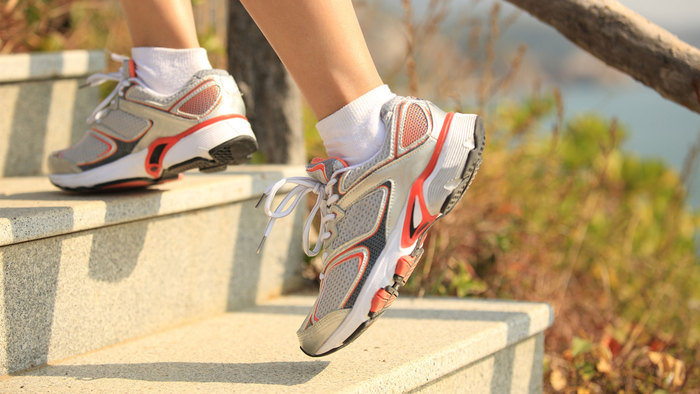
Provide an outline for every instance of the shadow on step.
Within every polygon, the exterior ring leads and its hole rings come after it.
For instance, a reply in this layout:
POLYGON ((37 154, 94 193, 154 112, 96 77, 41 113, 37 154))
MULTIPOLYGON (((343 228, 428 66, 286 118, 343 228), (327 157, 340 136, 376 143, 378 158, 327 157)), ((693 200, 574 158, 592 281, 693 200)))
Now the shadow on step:
MULTIPOLYGON (((55 150, 62 149, 78 141, 86 129, 85 118, 90 112, 97 97, 96 91, 78 92, 79 81, 74 79, 64 79, 51 82, 43 80, 18 83, 3 84, 0 92, 3 96, 0 103, 4 104, 2 115, 6 117, 0 126, 0 146, 8 146, 7 151, 0 155, 0 177, 40 175, 46 168, 46 163, 49 153, 55 150)), ((42 68, 42 66, 33 61, 30 68, 42 68)))
POLYGON ((196 382, 205 383, 209 382, 230 383, 283 385, 290 386, 305 383, 323 371, 331 363, 327 361, 302 361, 298 362, 229 363, 164 362, 147 363, 119 364, 71 365, 48 366, 42 369, 21 374, 23 376, 45 376, 74 377, 81 380, 89 380, 110 378, 159 382, 196 382))
MULTIPOLYGON (((511 345, 531 336, 530 330, 532 325, 531 317, 528 313, 515 311, 472 310, 462 309, 428 309, 395 307, 388 310, 382 315, 381 319, 386 320, 402 319, 411 320, 434 320, 438 321, 453 320, 476 322, 501 322, 506 324, 506 344, 511 345)), ((494 373, 491 382, 491 392, 500 392, 502 387, 512 387, 514 369, 512 363, 515 358, 515 346, 508 346, 496 356, 496 362, 500 367, 498 373, 494 373)), ((254 309, 244 311, 250 313, 298 315, 305 316, 308 312, 309 306, 267 304, 258 306, 254 309)), ((529 387, 538 387, 542 375, 541 366, 541 360, 534 360, 531 365, 530 380, 529 387)), ((486 303, 499 301, 483 300, 478 301, 486 303)), ((531 390, 532 393, 539 390, 531 390)))
MULTIPOLYGON (((27 207, 9 208, 0 208, 0 218, 8 219, 14 239, 25 239, 32 234, 44 232, 48 235, 61 234, 0 247, 0 264, 2 264, 4 321, 0 322, 0 327, 4 333, 5 356, 0 368, 4 372, 11 372, 47 363, 51 345, 56 297, 59 292, 59 272, 68 270, 68 264, 87 263, 87 279, 100 282, 115 283, 128 278, 136 267, 148 233, 148 221, 131 222, 128 232, 119 231, 117 226, 102 227, 102 231, 78 232, 68 232, 64 229, 72 229, 76 220, 76 213, 69 200, 92 201, 104 201, 104 217, 99 219, 103 223, 112 223, 123 214, 124 207, 110 202, 116 195, 90 195, 84 196, 58 192, 19 193, 0 196, 0 200, 27 201, 27 207), (90 248, 78 254, 72 250, 87 241, 90 248), (38 220, 27 220, 27 218, 41 218, 42 229, 35 228, 38 220), (44 201, 49 203, 44 206, 31 206, 44 201)), ((155 215, 160 210, 160 191, 134 194, 141 209, 155 215), (151 196, 147 199, 141 198, 146 194, 151 196)))
MULTIPOLYGON (((260 254, 254 254, 268 220, 261 210, 252 208, 258 199, 228 201, 220 204, 170 213, 161 213, 163 206, 182 203, 179 193, 189 196, 187 186, 172 191, 152 189, 118 193, 77 194, 46 190, 47 184, 29 179, 14 190, 0 192, 0 233, 8 244, 0 244, 0 362, 0 374, 10 373, 45 364, 50 361, 97 348, 173 325, 203 313, 232 311, 253 305, 258 298, 266 298, 298 285, 301 265, 294 262, 299 254, 297 235, 290 220, 273 234, 276 241, 260 254)), ((263 175, 249 177, 250 186, 241 182, 241 189, 262 190, 266 184, 285 174, 266 170, 263 175)), ((222 191, 213 186, 215 194, 222 191)))

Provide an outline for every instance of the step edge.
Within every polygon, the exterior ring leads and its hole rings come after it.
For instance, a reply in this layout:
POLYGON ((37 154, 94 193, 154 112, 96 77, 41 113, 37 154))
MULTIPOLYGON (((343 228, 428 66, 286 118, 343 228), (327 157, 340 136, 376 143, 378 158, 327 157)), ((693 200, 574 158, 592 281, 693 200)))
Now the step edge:
MULTIPOLYGON (((506 304, 524 304, 533 307, 527 311, 528 319, 531 324, 526 334, 513 337, 508 335, 508 330, 524 322, 525 316, 517 315, 503 323, 479 332, 469 338, 445 348, 436 351, 412 362, 401 365, 385 373, 344 389, 342 393, 396 391, 405 392, 437 380, 451 373, 475 363, 519 343, 541 334, 553 324, 553 310, 550 304, 520 301, 492 300, 506 304), (484 347, 474 345, 486 343, 493 344, 493 336, 505 336, 505 341, 500 341, 494 346, 484 347), (466 352, 475 348, 481 350, 476 352, 466 352)), ((478 301, 492 301, 490 300, 474 300, 478 301)))
MULTIPOLYGON (((240 166, 236 169, 219 174, 186 174, 181 181, 138 192, 89 195, 82 201, 79 195, 73 195, 58 191, 52 187, 43 191, 55 192, 58 198, 67 196, 68 200, 56 200, 67 205, 48 207, 44 206, 0 207, 0 247, 36 240, 123 223, 196 210, 219 205, 241 202, 257 198, 264 192, 265 187, 283 177, 303 175, 303 166, 281 165, 263 165, 261 166, 240 166), (31 216, 10 216, 10 210, 34 212, 31 216)), ((41 182, 46 182, 44 177, 17 177, 25 180, 31 178, 41 182)), ((0 178, 0 185, 3 181, 10 182, 12 178, 0 178)))

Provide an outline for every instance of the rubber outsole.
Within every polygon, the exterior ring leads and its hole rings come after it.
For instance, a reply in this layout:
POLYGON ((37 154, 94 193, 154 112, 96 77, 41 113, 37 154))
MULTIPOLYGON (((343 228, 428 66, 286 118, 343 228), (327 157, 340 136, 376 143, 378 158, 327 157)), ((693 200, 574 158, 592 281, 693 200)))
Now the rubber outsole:
POLYGON ((213 160, 198 157, 173 165, 164 170, 159 178, 150 178, 142 177, 121 179, 103 183, 88 187, 71 188, 62 186, 52 182, 55 186, 63 190, 73 192, 92 192, 113 191, 116 189, 124 190, 141 188, 164 183, 170 181, 177 180, 180 173, 196 168, 205 173, 216 172, 225 170, 228 165, 233 165, 242 164, 248 161, 250 157, 258 148, 256 140, 252 137, 247 135, 240 135, 207 151, 213 160))
POLYGON ((463 168, 461 176, 462 180, 449 196, 448 195, 440 210, 440 215, 428 225, 428 227, 416 242, 416 246, 409 256, 414 259, 413 266, 410 270, 407 275, 402 275, 394 274, 393 283, 381 289, 375 294, 375 298, 385 298, 388 293, 390 297, 382 308, 374 311, 370 310, 368 316, 368 320, 364 322, 344 341, 342 345, 321 354, 310 354, 300 347, 305 354, 311 357, 322 357, 333 353, 343 348, 351 343, 356 339, 374 323, 388 308, 398 295, 399 288, 405 285, 408 278, 418 264, 423 253, 423 242, 430 228, 438 220, 452 211, 473 181, 476 174, 481 164, 482 156, 485 146, 485 132, 482 118, 478 117, 475 124, 474 133, 475 148, 470 151, 463 168), (381 292, 382 296, 378 297, 381 292))

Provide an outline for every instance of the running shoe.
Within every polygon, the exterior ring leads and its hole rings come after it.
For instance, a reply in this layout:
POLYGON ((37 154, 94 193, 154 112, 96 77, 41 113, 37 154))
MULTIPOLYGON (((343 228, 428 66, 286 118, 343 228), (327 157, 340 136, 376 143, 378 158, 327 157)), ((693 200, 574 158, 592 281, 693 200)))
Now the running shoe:
POLYGON ((205 172, 224 170, 227 165, 242 163, 257 149, 257 143, 246 116, 241 95, 232 77, 224 70, 204 70, 197 72, 179 92, 168 96, 161 95, 142 85, 136 75, 136 65, 131 59, 113 54, 114 59, 123 63, 120 72, 95 74, 87 78, 88 85, 95 86, 109 80, 118 82, 116 87, 106 99, 100 103, 87 120, 88 130, 80 141, 66 149, 52 153, 49 158, 50 179, 53 184, 65 190, 80 191, 143 187, 178 178, 179 173, 195 168, 205 172))
POLYGON ((428 101, 398 97, 382 106, 381 115, 387 131, 383 146, 373 158, 362 164, 350 166, 339 158, 316 159, 305 168, 309 176, 285 178, 270 186, 263 196, 265 212, 270 218, 263 242, 277 219, 290 214, 305 194, 312 192, 319 195, 306 221, 303 236, 303 248, 309 256, 317 255, 323 247, 319 296, 297 332, 302 351, 311 356, 322 356, 344 347, 360 335, 390 306, 413 271, 423 252, 422 245, 427 230, 434 222, 452 210, 470 184, 480 164, 485 140, 483 122, 477 115, 444 112, 428 101), (320 215, 319 239, 312 250, 308 239, 315 215, 320 215), (297 184, 274 209, 272 204, 276 194, 286 183, 297 184))

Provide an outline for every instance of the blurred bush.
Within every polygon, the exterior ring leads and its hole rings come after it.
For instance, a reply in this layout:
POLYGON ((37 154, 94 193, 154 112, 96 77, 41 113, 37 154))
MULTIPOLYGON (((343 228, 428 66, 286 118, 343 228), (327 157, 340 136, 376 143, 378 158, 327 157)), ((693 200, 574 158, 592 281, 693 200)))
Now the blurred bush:
POLYGON ((126 53, 131 44, 126 23, 121 15, 121 9, 116 1, 99 0, 6 0, 0 3, 0 19, 3 23, 0 27, 0 53, 16 53, 36 51, 52 51, 68 49, 83 49, 108 48, 115 52, 126 53))
MULTIPOLYGON (((0 5, 0 54, 79 49, 104 49, 110 52, 129 55, 132 44, 127 24, 118 1, 114 0, 3 0, 0 5)), ((208 50, 213 67, 226 68, 225 40, 226 8, 224 2, 217 0, 194 0, 193 5, 200 45, 208 50)), ((119 65, 113 64, 109 68, 116 69, 119 65)))
POLYGON ((593 115, 582 115, 570 120, 558 135, 544 135, 540 121, 545 114, 540 110, 556 100, 534 97, 522 103, 502 103, 491 120, 482 170, 461 204, 433 227, 426 241, 423 261, 407 290, 413 294, 466 295, 551 302, 557 319, 547 335, 546 345, 550 371, 566 378, 568 389, 583 388, 598 392, 628 390, 681 389, 685 380, 670 376, 650 360, 652 353, 662 351, 692 369, 689 386, 699 385, 696 360, 700 336, 700 261, 695 237, 700 217, 686 205, 684 184, 678 173, 661 162, 636 157, 619 149, 625 133, 615 123, 593 115), (522 117, 529 118, 527 129, 521 129, 522 117))

